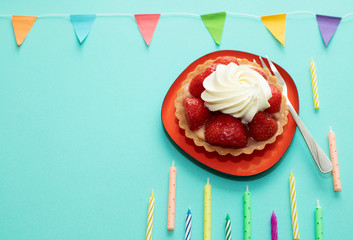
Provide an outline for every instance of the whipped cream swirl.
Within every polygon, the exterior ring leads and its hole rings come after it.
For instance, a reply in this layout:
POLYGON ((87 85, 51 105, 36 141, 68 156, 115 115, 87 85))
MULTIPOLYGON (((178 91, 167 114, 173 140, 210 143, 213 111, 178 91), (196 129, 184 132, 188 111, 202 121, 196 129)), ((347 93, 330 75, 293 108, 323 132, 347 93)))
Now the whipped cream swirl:
POLYGON ((219 111, 237 118, 241 118, 243 123, 247 123, 251 121, 256 113, 269 107, 270 105, 268 101, 272 96, 270 87, 265 78, 260 74, 249 66, 247 65, 238 65, 234 63, 231 63, 227 65, 219 64, 214 72, 204 79, 203 85, 205 89, 202 93, 201 97, 205 102, 206 107, 211 111, 219 111))

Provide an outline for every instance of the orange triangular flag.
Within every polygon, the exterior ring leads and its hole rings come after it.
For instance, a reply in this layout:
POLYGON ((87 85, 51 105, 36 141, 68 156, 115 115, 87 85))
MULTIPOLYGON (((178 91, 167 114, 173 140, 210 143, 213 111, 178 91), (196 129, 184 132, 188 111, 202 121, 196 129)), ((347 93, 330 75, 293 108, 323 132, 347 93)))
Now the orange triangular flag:
POLYGON ((276 14, 278 15, 274 15, 262 16, 261 19, 262 21, 265 26, 278 41, 284 46, 285 46, 285 28, 286 18, 286 14, 276 14))
POLYGON ((14 16, 16 15, 12 16, 12 20, 13 28, 17 44, 19 46, 22 44, 27 35, 28 34, 37 18, 36 16, 14 16))

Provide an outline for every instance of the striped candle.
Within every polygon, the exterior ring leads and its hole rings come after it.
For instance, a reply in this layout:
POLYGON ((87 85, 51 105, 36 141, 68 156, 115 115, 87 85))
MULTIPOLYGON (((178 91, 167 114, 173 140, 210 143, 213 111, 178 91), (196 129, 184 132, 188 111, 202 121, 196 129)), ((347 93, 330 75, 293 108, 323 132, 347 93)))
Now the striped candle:
POLYGON ((211 240, 211 186, 209 183, 209 178, 207 178, 207 183, 204 188, 204 240, 211 240))
POLYGON ((315 64, 312 58, 311 61, 310 65, 311 75, 311 79, 313 95, 314 107, 315 109, 319 109, 320 108, 319 103, 319 98, 317 82, 316 75, 316 69, 315 64))
POLYGON ((315 236, 316 236, 315 240, 323 240, 323 230, 322 213, 322 209, 320 205, 319 204, 319 200, 317 200, 317 206, 315 210, 315 236))
POLYGON ((153 192, 153 190, 152 189, 152 193, 149 200, 148 211, 147 227, 146 234, 146 240, 151 240, 152 238, 153 219, 154 215, 154 210, 155 200, 153 192))
POLYGON ((298 223, 297 208, 296 195, 295 182, 295 178, 292 172, 292 170, 289 178, 290 192, 291 211, 292 223, 293 235, 293 239, 295 240, 299 240, 299 232, 298 223))
POLYGON ((277 218, 275 214, 274 209, 271 217, 271 240, 278 240, 278 235, 277 222, 277 218))
POLYGON ((231 223, 230 218, 228 213, 225 220, 225 239, 227 240, 231 240, 232 236, 231 235, 231 223))
POLYGON ((191 238, 191 229, 192 217, 191 212, 189 207, 187 214, 186 215, 185 231, 185 238, 183 239, 187 240, 190 240, 191 238))
POLYGON ((244 193, 244 240, 251 240, 251 195, 248 189, 248 186, 246 186, 246 190, 244 193))
POLYGON ((169 188, 168 207, 168 211, 167 226, 167 230, 171 230, 170 231, 174 230, 175 226, 175 206, 176 186, 176 168, 174 165, 174 160, 170 169, 169 178, 169 188))

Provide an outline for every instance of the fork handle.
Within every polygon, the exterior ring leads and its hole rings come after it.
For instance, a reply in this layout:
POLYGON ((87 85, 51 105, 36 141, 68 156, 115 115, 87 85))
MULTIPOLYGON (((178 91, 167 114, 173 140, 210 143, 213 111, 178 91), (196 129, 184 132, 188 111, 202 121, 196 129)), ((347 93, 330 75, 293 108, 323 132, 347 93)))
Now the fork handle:
POLYGON ((291 104, 288 104, 288 106, 289 110, 295 121, 304 139, 312 155, 314 160, 318 167, 323 173, 327 173, 331 172, 333 167, 331 162, 329 159, 320 147, 316 142, 308 130, 303 123, 291 104))

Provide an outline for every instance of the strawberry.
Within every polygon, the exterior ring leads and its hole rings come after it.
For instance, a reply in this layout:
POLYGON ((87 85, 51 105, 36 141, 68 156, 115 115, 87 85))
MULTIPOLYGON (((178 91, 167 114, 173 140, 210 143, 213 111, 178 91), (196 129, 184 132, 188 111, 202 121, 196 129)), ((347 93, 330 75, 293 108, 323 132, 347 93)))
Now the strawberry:
POLYGON ((203 86, 203 82, 206 77, 216 70, 216 66, 218 65, 213 64, 212 65, 208 67, 205 71, 197 75, 197 76, 193 78, 189 86, 189 92, 195 97, 201 97, 201 93, 205 90, 203 86))
POLYGON ((270 105, 271 106, 264 111, 271 114, 274 113, 279 112, 281 105, 282 95, 280 91, 274 86, 271 84, 269 84, 269 85, 271 89, 272 96, 268 101, 270 105))
POLYGON ((184 106, 185 106, 188 123, 191 130, 196 130, 203 126, 206 121, 209 117, 210 116, 210 112, 206 106, 204 104, 203 100, 199 98, 192 97, 188 97, 184 99, 184 106))
POLYGON ((250 123, 248 124, 250 137, 251 137, 256 141, 264 141, 272 137, 277 131, 278 130, 278 126, 277 121, 267 114, 263 112, 258 112, 254 117, 250 123))
POLYGON ((227 65, 232 62, 238 65, 239 65, 237 59, 234 57, 224 56, 226 57, 221 57, 217 58, 214 62, 214 64, 222 64, 227 65))
POLYGON ((261 70, 256 68, 251 67, 251 69, 252 69, 257 72, 261 75, 263 76, 261 77, 264 77, 267 81, 268 78, 266 74, 261 70))
POLYGON ((219 114, 208 123, 206 124, 205 133, 205 137, 207 142, 212 144, 219 145, 228 146, 238 148, 246 147, 248 138, 247 135, 247 131, 245 125, 238 119, 230 115, 223 114, 219 114))

